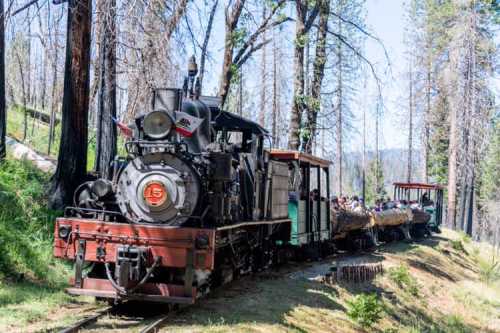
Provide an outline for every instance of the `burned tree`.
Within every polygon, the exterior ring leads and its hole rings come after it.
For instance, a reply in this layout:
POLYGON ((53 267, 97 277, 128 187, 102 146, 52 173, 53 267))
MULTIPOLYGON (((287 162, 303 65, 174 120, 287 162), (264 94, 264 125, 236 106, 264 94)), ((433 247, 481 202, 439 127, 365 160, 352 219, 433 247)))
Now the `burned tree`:
POLYGON ((111 174, 111 164, 116 154, 117 148, 116 138, 117 134, 116 127, 113 121, 116 117, 116 24, 115 20, 116 16, 116 0, 107 0, 98 2, 100 19, 100 33, 99 58, 100 62, 99 67, 99 80, 97 115, 96 151, 95 170, 104 178, 110 178, 111 174))
POLYGON ((87 156, 88 119, 89 87, 90 46, 91 32, 91 0, 69 0, 68 13, 66 55, 62 112, 62 129, 57 168, 52 180, 50 199, 50 207, 55 208, 61 208, 70 203, 75 188, 84 181, 86 176, 87 156))

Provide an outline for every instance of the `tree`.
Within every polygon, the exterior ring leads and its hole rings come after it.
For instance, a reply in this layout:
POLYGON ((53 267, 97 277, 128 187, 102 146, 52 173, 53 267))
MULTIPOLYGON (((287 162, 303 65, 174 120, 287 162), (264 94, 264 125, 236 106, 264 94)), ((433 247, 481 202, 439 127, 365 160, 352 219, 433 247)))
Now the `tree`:
POLYGON ((4 56, 5 49, 4 14, 4 0, 0 0, 0 160, 6 157, 6 145, 5 141, 6 135, 6 110, 5 87, 5 54, 4 56))
POLYGON ((117 131, 113 119, 116 119, 116 50, 116 0, 102 0, 98 2, 98 13, 101 15, 100 24, 101 31, 99 35, 101 39, 99 47, 99 56, 100 62, 99 69, 100 73, 99 80, 99 88, 97 112, 96 152, 95 167, 95 171, 101 174, 103 178, 111 178, 111 164, 116 155, 117 147, 117 131))
POLYGON ((374 204, 377 199, 383 199, 387 194, 385 190, 384 183, 384 178, 383 169, 378 161, 374 157, 368 164, 367 172, 366 177, 366 185, 365 204, 374 204))
POLYGON ((69 0, 68 9, 66 55, 62 112, 62 129, 57 168, 52 180, 50 195, 50 207, 55 208, 62 208, 71 203, 74 190, 86 179, 87 155, 89 88, 90 49, 91 29, 91 17, 92 9, 90 0, 69 0))
POLYGON ((328 24, 330 9, 330 0, 322 0, 318 2, 319 10, 319 19, 317 33, 315 57, 313 65, 313 77, 311 87, 311 95, 308 101, 309 106, 307 110, 306 123, 304 127, 308 132, 308 138, 302 142, 302 150, 311 155, 313 145, 317 132, 317 120, 321 105, 321 90, 324 76, 326 60, 326 44, 328 24))
POLYGON ((203 87, 203 80, 205 72, 205 67, 206 59, 207 55, 208 45, 213 27, 213 23, 219 0, 214 0, 210 13, 209 18, 205 32, 205 34, 201 50, 200 68, 199 75, 199 88, 201 93, 203 87))
MULTIPOLYGON (((240 18, 247 0, 236 0, 232 5, 228 4, 225 9, 225 32, 223 60, 219 86, 219 92, 218 94, 221 99, 221 105, 224 106, 230 90, 232 80, 245 62, 256 52, 269 42, 269 40, 264 40, 259 42, 259 37, 266 31, 271 28, 279 25, 287 19, 272 20, 286 2, 283 0, 279 0, 271 5, 269 11, 250 34, 250 28, 244 28, 240 26, 240 18)), ((254 16, 251 21, 254 22, 254 16)), ((265 2, 264 6, 268 5, 265 2)))
POLYGON ((296 8, 296 17, 294 49, 294 85, 293 97, 289 129, 288 148, 294 150, 299 150, 301 141, 302 119, 303 113, 307 106, 304 88, 305 84, 304 65, 304 50, 308 40, 309 31, 311 28, 318 13, 318 7, 319 1, 311 3, 307 0, 295 0, 296 8))

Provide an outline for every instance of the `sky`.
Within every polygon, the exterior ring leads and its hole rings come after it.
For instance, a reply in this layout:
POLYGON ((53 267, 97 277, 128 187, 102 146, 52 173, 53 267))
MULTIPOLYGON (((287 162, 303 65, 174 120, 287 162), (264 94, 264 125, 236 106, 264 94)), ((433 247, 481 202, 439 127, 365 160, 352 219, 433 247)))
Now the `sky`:
MULTIPOLYGON (((366 48, 366 58, 376 64, 384 83, 382 94, 385 106, 382 121, 382 129, 380 137, 382 148, 407 148, 408 123, 403 115, 406 109, 407 93, 406 83, 402 74, 407 64, 405 57, 405 47, 403 42, 404 34, 404 20, 405 10, 403 1, 395 0, 367 0, 366 5, 367 14, 366 23, 369 30, 380 39, 387 51, 390 67, 388 67, 387 59, 380 44, 373 41, 367 41, 366 48), (387 71, 387 75, 382 75, 387 71)), ((367 137, 368 146, 374 139, 374 127, 369 125, 367 137)), ((374 94, 375 89, 373 79, 369 90, 374 94)), ((368 108, 375 108, 373 98, 368 104, 368 108)), ((357 146, 361 149, 361 140, 357 139, 357 146)), ((359 111, 357 119, 362 119, 359 111)))
MULTIPOLYGON (((380 39, 388 52, 389 62, 385 55, 384 50, 378 42, 367 40, 365 52, 366 58, 376 66, 384 85, 382 92, 385 107, 381 123, 380 142, 380 148, 407 148, 408 123, 404 118, 407 97, 403 73, 407 63, 404 56, 405 48, 403 43, 404 31, 404 2, 400 0, 366 0, 366 23, 369 31, 380 39)), ((369 74, 368 81, 367 95, 362 92, 353 106, 353 112, 356 118, 353 124, 359 132, 349 136, 349 144, 345 146, 345 151, 362 151, 362 108, 367 107, 367 141, 368 149, 374 149, 375 133, 373 116, 376 104, 375 95, 376 88, 374 79, 369 74)), ((220 73, 223 45, 224 29, 222 24, 216 24, 211 42, 214 46, 211 52, 212 60, 208 70, 212 73, 220 73)), ((260 76, 256 75, 255 77, 247 78, 246 85, 255 96, 261 83, 260 76)), ((289 52, 283 60, 290 69, 287 74, 289 75, 288 81, 291 89, 293 69, 291 49, 288 45, 284 52, 289 52)), ((218 76, 214 75, 207 85, 205 92, 216 92, 218 85, 218 76)), ((283 38, 289 46, 293 42, 293 23, 287 27, 289 33, 285 33, 283 38)), ((223 13, 219 10, 215 22, 223 19, 223 13)), ((260 54, 256 53, 252 61, 259 62, 260 54)), ((289 15, 293 16, 293 8, 289 7, 289 15)), ((363 87, 361 80, 358 89, 363 87)))

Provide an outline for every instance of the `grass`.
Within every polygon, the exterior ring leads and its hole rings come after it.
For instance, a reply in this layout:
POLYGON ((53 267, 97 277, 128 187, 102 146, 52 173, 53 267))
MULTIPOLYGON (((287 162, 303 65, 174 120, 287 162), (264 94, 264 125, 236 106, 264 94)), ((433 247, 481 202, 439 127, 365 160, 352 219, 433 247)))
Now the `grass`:
POLYGON ((388 273, 390 279, 403 289, 407 291, 414 296, 418 296, 418 291, 419 287, 415 278, 411 276, 408 267, 405 265, 400 265, 397 267, 393 267, 389 268, 388 273))
MULTIPOLYGON (((24 138, 24 109, 20 106, 9 108, 7 115, 7 131, 8 135, 25 144, 36 151, 47 156, 48 151, 49 133, 49 125, 33 118, 28 115, 27 120, 27 127, 26 138, 24 138)), ((95 159, 95 151, 96 147, 95 136, 95 132, 93 129, 89 129, 89 138, 87 158, 87 169, 90 170, 94 167, 95 159)), ((51 150, 50 157, 56 159, 60 141, 61 131, 60 125, 57 125, 55 129, 55 136, 51 150)), ((119 135, 118 138, 118 152, 121 154, 125 154, 125 150, 123 146, 124 138, 119 135)))
POLYGON ((476 257, 477 262, 478 270, 481 281, 487 284, 491 284, 496 282, 500 280, 500 261, 491 255, 491 259, 486 259, 479 256, 476 257))
MULTIPOLYGON (((24 109, 20 106, 9 108, 7 115, 7 133, 18 141, 22 141, 33 149, 40 153, 47 154, 48 150, 49 134, 49 126, 45 123, 33 118, 28 115, 27 118, 27 127, 26 138, 24 138, 24 109)), ((59 146, 61 129, 59 124, 55 129, 55 138, 52 147, 50 156, 57 159, 57 151, 59 146)))
POLYGON ((383 310, 383 308, 378 299, 377 294, 363 294, 357 295, 352 298, 353 299, 347 301, 348 307, 347 312, 347 316, 352 320, 359 324, 364 328, 368 328, 372 326, 376 323, 382 318, 381 314, 383 310))
POLYGON ((30 162, 8 159, 0 163, 0 330, 5 331, 12 325, 23 325, 34 321, 46 319, 50 309, 57 310, 58 306, 69 301, 69 297, 63 293, 63 288, 66 284, 71 268, 64 263, 53 258, 52 253, 53 231, 55 218, 60 213, 46 209, 45 185, 48 181, 49 176, 35 169, 30 162))

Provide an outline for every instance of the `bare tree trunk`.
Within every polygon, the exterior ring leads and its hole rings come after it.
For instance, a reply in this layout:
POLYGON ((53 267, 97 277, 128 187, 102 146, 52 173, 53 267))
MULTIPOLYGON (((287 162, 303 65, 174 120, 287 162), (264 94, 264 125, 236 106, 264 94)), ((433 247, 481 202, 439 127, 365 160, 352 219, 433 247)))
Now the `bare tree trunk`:
POLYGON ((378 195, 380 186, 379 181, 380 181, 379 176, 380 161, 379 144, 379 132, 380 110, 380 101, 377 101, 376 107, 375 124, 375 183, 376 195, 378 195))
MULTIPOLYGON (((259 124, 263 127, 265 127, 266 103, 266 75, 267 77, 266 68, 266 45, 264 45, 262 49, 261 80, 261 96, 259 115, 259 124)), ((266 14, 266 6, 263 7, 263 13, 262 15, 263 21, 267 15, 266 14)), ((262 35, 263 42, 266 40, 266 32, 264 31, 262 35)))
POLYGON ((32 88, 31 83, 32 81, 31 74, 31 26, 30 7, 27 10, 28 33, 27 44, 27 59, 26 70, 25 74, 27 78, 26 82, 27 100, 27 105, 32 105, 32 88))
POLYGON ((279 51, 276 44, 276 39, 275 32, 273 29, 273 93, 272 116, 272 144, 273 148, 277 147, 278 136, 277 131, 278 109, 278 105, 279 101, 278 100, 279 96, 278 87, 278 70, 277 66, 278 58, 278 53, 279 51))
POLYGON ((459 139, 458 137, 457 118, 457 114, 458 110, 453 104, 450 110, 449 120, 450 128, 449 136, 448 169, 448 194, 447 217, 447 224, 454 229, 458 228, 457 227, 456 222, 456 204, 457 174, 457 166, 458 144, 459 139))
POLYGON ((170 40, 171 37, 173 33, 178 26, 180 21, 184 15, 186 11, 188 0, 180 0, 176 7, 175 11, 171 17, 170 17, 167 25, 166 28, 165 36, 166 40, 170 40))
POLYGON ((66 56, 63 103, 62 110, 62 129, 57 168, 52 180, 50 195, 50 207, 55 208, 62 208, 71 203, 74 190, 86 179, 88 126, 89 80, 91 26, 91 0, 69 0, 68 8, 66 56))
POLYGON ((363 116, 362 121, 363 125, 362 150, 362 195, 365 205, 366 203, 366 105, 367 79, 365 74, 364 78, 364 82, 363 91, 365 95, 363 101, 363 116))
POLYGON ((409 124, 408 145, 408 149, 407 182, 411 184, 412 178, 412 168, 413 138, 413 108, 414 104, 413 103, 413 80, 412 65, 410 60, 409 75, 409 124))
POLYGON ((307 31, 305 25, 307 11, 307 7, 302 4, 301 1, 296 1, 296 27, 294 49, 294 89, 290 122, 290 126, 288 145, 289 149, 298 150, 300 146, 300 140, 301 120, 303 112, 305 108, 304 97, 304 52, 305 40, 307 36, 307 31))
POLYGON ((218 4, 218 0, 215 0, 212 7, 207 25, 204 40, 202 46, 200 63, 199 80, 200 94, 202 91, 203 85, 203 81, 205 70, 205 65, 206 59, 209 40, 210 38, 213 25, 214 18, 218 4))
MULTIPOLYGON (((336 124, 337 128, 337 137, 336 154, 337 160, 336 162, 338 182, 338 195, 341 196, 342 194, 342 178, 343 149, 342 145, 343 139, 343 73, 343 69, 342 67, 343 63, 342 44, 339 40, 337 46, 338 68, 337 100, 338 104, 336 108, 336 112, 337 120, 336 124)), ((340 35, 342 35, 342 22, 339 18, 338 23, 338 30, 340 35)))
POLYGON ((5 87, 5 49, 4 12, 4 0, 0 0, 0 161, 6 157, 6 144, 5 140, 6 134, 6 110, 5 87))
POLYGON ((233 33, 235 30, 246 0, 237 0, 232 7, 231 13, 226 7, 225 20, 226 18, 225 27, 225 41, 223 57, 223 62, 221 78, 220 80, 219 95, 221 99, 221 105, 224 106, 230 87, 230 82, 235 70, 233 63, 234 41, 233 33))
POLYGON ((316 45, 315 58, 313 66, 313 78, 311 88, 311 95, 313 103, 309 109, 308 107, 307 118, 307 123, 306 127, 310 133, 308 140, 303 142, 303 150, 308 153, 312 153, 313 142, 314 142, 317 132, 317 117, 321 107, 321 89, 323 81, 326 58, 326 41, 328 21, 330 6, 330 0, 322 0, 319 4, 319 19, 316 45))
POLYGON ((423 181, 427 184, 429 181, 428 171, 429 163, 429 154, 430 126, 431 104, 431 69, 432 71, 431 64, 430 55, 428 55, 427 63, 426 84, 426 106, 424 116, 424 133, 423 144, 423 181))
POLYGON ((49 126, 49 135, 48 150, 47 152, 50 156, 53 142, 54 142, 56 117, 56 91, 57 79, 58 75, 57 71, 58 55, 59 55, 57 43, 54 43, 55 48, 54 49, 54 59, 52 59, 52 73, 53 75, 52 80, 51 103, 50 123, 49 126))
POLYGON ((16 52, 15 52, 20 74, 22 91, 23 111, 24 116, 23 119, 23 137, 22 141, 24 142, 25 141, 27 137, 28 125, 27 104, 27 98, 29 98, 29 96, 27 96, 26 87, 25 73, 23 69, 23 66, 21 58, 19 54, 19 51, 16 47, 16 52))
POLYGON ((110 179, 112 174, 111 164, 115 157, 117 152, 117 133, 113 118, 116 118, 116 12, 116 0, 107 0, 100 3, 101 7, 99 12, 102 16, 101 21, 101 40, 99 54, 100 64, 99 68, 100 70, 97 118, 96 149, 95 170, 104 178, 110 179))
POLYGON ((243 116, 243 71, 240 67, 239 73, 238 88, 238 115, 243 116))

